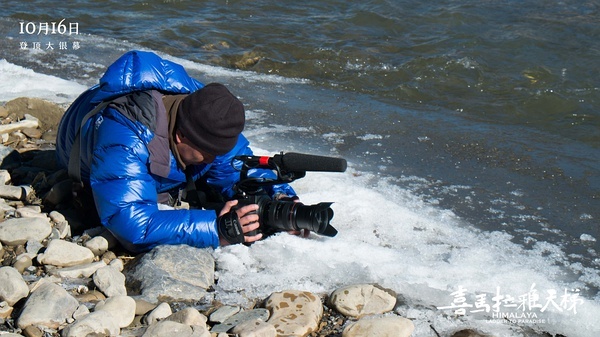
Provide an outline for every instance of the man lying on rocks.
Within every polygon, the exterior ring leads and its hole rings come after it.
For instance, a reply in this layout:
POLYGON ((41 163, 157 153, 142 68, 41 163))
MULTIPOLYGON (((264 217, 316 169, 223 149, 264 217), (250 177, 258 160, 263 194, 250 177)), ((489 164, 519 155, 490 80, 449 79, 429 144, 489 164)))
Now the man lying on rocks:
MULTIPOLYGON (((100 222, 131 252, 141 252, 163 244, 185 244, 199 248, 240 243, 250 243, 261 239, 262 234, 246 235, 259 227, 256 204, 234 207, 238 200, 229 200, 234 196, 233 185, 240 180, 240 173, 230 164, 234 156, 252 154, 248 140, 241 134, 245 121, 244 105, 224 86, 216 83, 205 85, 189 76, 182 66, 163 59, 150 52, 133 51, 125 54, 109 67, 97 85, 84 92, 66 111, 59 126, 56 143, 58 161, 82 187, 77 197, 88 215, 96 211, 100 222), (181 203, 182 192, 189 183, 200 180, 218 193, 226 202, 220 211, 172 208, 181 203)), ((287 183, 264 188, 272 198, 298 197, 287 183)), ((252 176, 265 177, 275 174, 269 170, 259 169, 252 172, 252 176)))

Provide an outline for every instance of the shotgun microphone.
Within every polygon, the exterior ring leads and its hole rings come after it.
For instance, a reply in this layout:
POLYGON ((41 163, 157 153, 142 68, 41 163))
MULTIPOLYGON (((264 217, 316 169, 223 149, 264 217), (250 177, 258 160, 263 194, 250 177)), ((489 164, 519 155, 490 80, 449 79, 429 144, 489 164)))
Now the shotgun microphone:
POLYGON ((347 167, 347 163, 345 159, 332 157, 295 153, 291 152, 289 153, 281 153, 272 157, 264 156, 238 156, 234 158, 242 161, 249 166, 255 168, 265 168, 274 169, 278 166, 282 171, 291 172, 304 172, 309 171, 332 172, 345 172, 347 167))

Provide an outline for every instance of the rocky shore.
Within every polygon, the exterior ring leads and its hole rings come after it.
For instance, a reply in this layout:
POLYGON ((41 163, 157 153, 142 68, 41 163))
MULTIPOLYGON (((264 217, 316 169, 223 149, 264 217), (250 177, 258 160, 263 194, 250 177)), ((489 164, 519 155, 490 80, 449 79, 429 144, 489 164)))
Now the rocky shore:
MULTIPOLYGON (((122 250, 110 233, 100 227, 90 228, 85 217, 78 217, 72 206, 71 183, 65 170, 58 168, 54 158, 53 144, 57 126, 64 108, 38 99, 20 98, 0 106, 1 135, 0 155, 0 333, 1 337, 22 336, 186 336, 220 337, 229 336, 343 336, 411 336, 414 330, 414 322, 396 314, 397 294, 376 284, 352 284, 322 295, 294 289, 274 292, 266 299, 252 299, 247 307, 216 301, 214 285, 218 282, 212 250, 184 246, 160 246, 147 253, 134 256, 122 250)), ((452 336, 484 336, 474 331, 455 331, 452 336)), ((432 335, 441 336, 432 329, 432 335)))

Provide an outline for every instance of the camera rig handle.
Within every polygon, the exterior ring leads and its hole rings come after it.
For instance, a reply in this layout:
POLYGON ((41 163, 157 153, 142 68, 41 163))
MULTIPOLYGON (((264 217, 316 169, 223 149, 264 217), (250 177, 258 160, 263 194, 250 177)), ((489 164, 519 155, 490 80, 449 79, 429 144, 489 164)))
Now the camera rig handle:
POLYGON ((285 154, 282 152, 271 157, 267 156, 237 156, 233 158, 242 162, 240 170, 240 181, 237 187, 238 192, 254 192, 265 186, 292 182, 305 176, 307 171, 338 172, 344 172, 347 167, 346 159, 323 156, 311 155, 296 153, 289 153, 285 154), (259 168, 270 169, 276 172, 277 179, 257 178, 252 178, 248 177, 248 170, 259 168))
POLYGON ((290 183, 305 176, 306 172, 301 171, 297 172, 291 172, 283 170, 271 157, 263 156, 237 156, 233 159, 243 162, 240 171, 240 179, 238 184, 236 184, 235 188, 238 194, 244 195, 248 193, 252 194, 257 192, 264 186, 269 186, 277 184, 290 183), (277 175, 277 179, 272 179, 261 177, 260 178, 248 177, 249 170, 260 168, 274 170, 277 175))

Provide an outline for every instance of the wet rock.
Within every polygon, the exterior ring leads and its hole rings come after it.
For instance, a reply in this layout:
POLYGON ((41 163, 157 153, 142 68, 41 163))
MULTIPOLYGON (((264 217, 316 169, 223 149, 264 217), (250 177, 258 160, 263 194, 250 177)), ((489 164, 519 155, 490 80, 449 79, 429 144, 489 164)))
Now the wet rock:
POLYGON ((61 334, 64 337, 83 337, 94 336, 98 337, 103 336, 118 336, 120 333, 120 329, 113 315, 107 311, 100 310, 91 313, 78 320, 64 329, 61 334))
MULTIPOLYGON (((75 312, 73 314, 72 318, 76 320, 81 318, 89 314, 90 312, 88 308, 84 305, 79 305, 79 306, 75 312)), ((69 321, 69 323, 72 323, 72 321, 69 321)))
POLYGON ((349 324, 344 330, 341 337, 359 337, 368 336, 391 337, 409 337, 414 330, 414 324, 408 319, 398 316, 385 316, 387 317, 369 318, 363 318, 356 322, 349 324))
POLYGON ((117 258, 110 261, 109 266, 110 266, 116 269, 121 272, 124 270, 124 265, 123 260, 117 258))
POLYGON ((7 214, 14 214, 15 210, 15 208, 6 203, 5 200, 0 198, 0 218, 5 218, 7 214))
POLYGON ((145 320, 144 320, 146 324, 151 325, 170 316, 172 313, 172 311, 168 303, 162 302, 164 303, 161 303, 149 313, 146 315, 145 320))
POLYGON ((14 308, 7 303, 9 302, 4 301, 0 301, 0 323, 1 323, 5 322, 3 321, 10 317, 14 309, 12 309, 14 308))
POLYGON ((194 326, 202 326, 206 327, 207 317, 202 314, 197 310, 193 308, 189 307, 176 312, 165 318, 165 320, 173 321, 187 325, 194 326))
POLYGON ((50 274, 59 276, 62 278, 74 278, 89 277, 93 275, 97 270, 106 266, 106 264, 103 260, 98 262, 94 262, 86 264, 82 264, 70 267, 63 268, 59 268, 49 271, 50 274))
POLYGON ((107 264, 108 264, 115 259, 117 259, 117 257, 115 253, 111 251, 108 251, 102 255, 101 259, 107 264))
POLYGON ((64 215, 61 213, 57 211, 53 211, 49 213, 49 216, 51 220, 52 221, 56 224, 67 221, 64 215))
POLYGON ((240 311, 240 307, 234 306, 229 306, 225 305, 225 306, 220 307, 212 313, 210 315, 210 322, 221 323, 223 322, 240 311))
POLYGON ((5 333, 7 334, 2 334, 2 337, 22 337, 22 335, 14 333, 5 333))
POLYGON ((106 300, 106 297, 101 292, 96 290, 93 290, 82 294, 76 295, 77 300, 81 302, 82 303, 98 303, 98 302, 106 300))
POLYGON ((35 258, 40 251, 40 250, 44 248, 43 244, 41 242, 34 240, 28 240, 26 244, 26 251, 28 255, 32 258, 35 258))
POLYGON ((93 279, 96 286, 108 297, 116 296, 121 295, 127 295, 127 290, 125 286, 126 279, 124 275, 118 270, 110 266, 106 266, 97 270, 93 275, 93 279))
POLYGON ((269 310, 262 308, 258 308, 256 309, 242 311, 234 315, 227 319, 222 323, 212 327, 211 332, 216 333, 224 333, 245 322, 258 320, 267 321, 270 316, 269 310))
POLYGON ((300 336, 304 336, 311 332, 317 331, 321 319, 323 314, 323 306, 319 298, 311 293, 303 291, 290 290, 281 292, 274 293, 266 300, 266 308, 272 312, 268 322, 274 325, 279 335, 300 336))
POLYGON ((42 331, 38 328, 34 326, 29 326, 23 330, 23 335, 27 337, 44 337, 44 332, 42 331))
POLYGON ((22 200, 20 201, 26 200, 29 195, 33 192, 32 188, 28 186, 20 186, 4 185, 0 185, 0 197, 11 200, 22 200))
POLYGON ((66 220, 62 222, 56 223, 53 229, 54 231, 55 229, 58 234, 58 238, 60 239, 64 239, 71 236, 71 228, 66 220))
POLYGON ((146 301, 141 299, 135 298, 137 299, 134 299, 136 303, 136 315, 144 315, 157 307, 157 305, 146 301))
POLYGON ((40 129, 36 128, 25 128, 21 130, 23 134, 29 138, 38 139, 40 139, 42 136, 42 132, 40 129))
POLYGON ((105 253, 108 249, 108 244, 109 246, 108 240, 101 236, 97 236, 85 242, 84 246, 89 249, 93 252, 95 256, 100 256, 105 253))
POLYGON ((51 223, 46 219, 38 218, 10 218, 0 223, 0 242, 9 246, 15 246, 24 244, 29 240, 41 241, 48 237, 52 231, 51 223))
POLYGON ((23 310, 18 319, 18 324, 19 328, 24 329, 31 325, 35 325, 53 329, 56 329, 65 324, 72 316, 77 309, 79 305, 78 301, 73 297, 64 289, 60 286, 50 282, 43 282, 31 293, 24 306, 23 310))
POLYGON ((205 328, 201 327, 194 327, 173 321, 169 321, 165 320, 157 323, 150 326, 142 336, 143 337, 162 337, 166 336, 197 337, 210 337, 211 333, 205 328))
POLYGON ((120 245, 119 241, 118 241, 110 231, 105 228, 103 228, 103 231, 97 236, 101 236, 108 241, 108 249, 112 249, 120 245))
POLYGON ((480 333, 474 330, 469 329, 465 329, 463 330, 458 331, 454 333, 453 333, 451 337, 492 337, 492 336, 485 334, 480 333))
POLYGON ((25 218, 33 218, 37 217, 45 219, 49 219, 48 218, 47 214, 41 212, 41 211, 38 206, 34 207, 27 206, 25 207, 21 207, 16 210, 16 214, 20 217, 25 218))
POLYGON ((94 258, 94 254, 87 248, 74 243, 58 239, 59 240, 50 240, 44 253, 38 255, 37 259, 39 263, 62 267, 68 267, 83 264, 91 263, 94 258))
POLYGON ((0 125, 0 134, 12 133, 13 132, 28 128, 36 128, 40 126, 39 119, 31 115, 26 113, 23 117, 25 118, 19 121, 7 124, 0 125))
POLYGON ((238 60, 234 62, 234 66, 239 69, 246 69, 251 67, 257 64, 262 58, 262 57, 254 52, 247 52, 242 55, 238 60))
POLYGON ((136 306, 135 300, 131 297, 118 295, 120 296, 109 297, 106 301, 98 303, 95 308, 95 311, 103 310, 108 312, 112 314, 117 325, 121 328, 129 326, 133 321, 135 316, 136 306))
POLYGON ((11 180, 11 178, 10 173, 6 170, 0 170, 0 185, 5 185, 10 184, 11 180))
POLYGON ((265 322, 261 320, 254 320, 252 321, 247 321, 240 324, 233 328, 232 332, 237 335, 241 337, 277 337, 278 333, 275 327, 270 323, 265 322))
POLYGON ((125 270, 127 278, 127 286, 132 294, 141 294, 141 298, 150 302, 157 303, 159 299, 177 301, 196 301, 203 298, 207 294, 206 289, 214 283, 214 260, 209 250, 191 247, 186 245, 178 245, 174 246, 164 245, 156 247, 149 252, 138 257, 128 264, 125 270))
POLYGON ((393 310, 396 302, 396 297, 390 291, 374 285, 368 284, 362 285, 352 285, 335 290, 330 297, 330 302, 333 307, 341 313, 347 316, 354 317, 361 317, 366 315, 381 314, 393 310))
POLYGON ((19 97, 6 103, 5 108, 11 113, 16 115, 18 119, 23 119, 27 113, 39 120, 40 128, 45 132, 49 129, 55 129, 64 112, 63 108, 56 104, 48 101, 37 98, 19 97))
POLYGON ((16 303, 23 298, 27 297, 29 294, 29 288, 21 275, 18 270, 12 267, 5 266, 5 267, 0 268, 0 301, 6 301, 10 307, 16 303))
POLYGON ((17 271, 21 274, 28 268, 32 266, 33 262, 32 263, 32 258, 26 254, 20 254, 22 255, 18 256, 13 266, 17 271))

